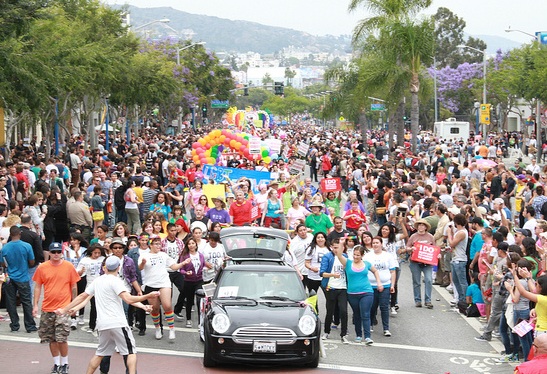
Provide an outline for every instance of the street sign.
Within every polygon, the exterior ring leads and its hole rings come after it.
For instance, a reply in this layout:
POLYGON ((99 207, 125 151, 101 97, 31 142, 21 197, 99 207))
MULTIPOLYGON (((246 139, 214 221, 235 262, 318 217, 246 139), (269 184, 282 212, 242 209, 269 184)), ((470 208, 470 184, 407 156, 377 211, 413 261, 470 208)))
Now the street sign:
POLYGON ((536 38, 538 39, 541 44, 547 44, 547 32, 543 32, 539 31, 541 32, 536 32, 536 38))
POLYGON ((229 108, 229 100, 212 100, 211 103, 211 108, 214 109, 225 109, 229 108))
POLYGON ((491 104, 486 104, 484 103, 480 105, 480 123, 488 125, 491 123, 490 118, 490 114, 491 104))
POLYGON ((385 110, 385 104, 380 103, 378 104, 371 104, 371 111, 381 111, 385 110))

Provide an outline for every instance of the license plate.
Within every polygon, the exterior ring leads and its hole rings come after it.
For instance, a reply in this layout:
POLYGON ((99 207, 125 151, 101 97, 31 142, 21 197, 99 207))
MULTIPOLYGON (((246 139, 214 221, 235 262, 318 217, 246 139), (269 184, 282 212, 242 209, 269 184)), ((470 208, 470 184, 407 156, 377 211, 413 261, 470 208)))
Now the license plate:
POLYGON ((253 352, 258 353, 276 353, 276 342, 274 341, 253 341, 253 352))

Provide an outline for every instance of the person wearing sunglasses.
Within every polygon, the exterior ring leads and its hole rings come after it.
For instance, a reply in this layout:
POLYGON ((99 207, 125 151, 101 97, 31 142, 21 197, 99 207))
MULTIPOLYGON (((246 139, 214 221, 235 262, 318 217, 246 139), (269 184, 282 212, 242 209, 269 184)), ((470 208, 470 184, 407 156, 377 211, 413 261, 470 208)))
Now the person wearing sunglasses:
POLYGON ((43 287, 44 295, 41 306, 42 310, 38 332, 41 342, 48 343, 54 362, 52 373, 68 373, 68 337, 71 331, 69 314, 56 315, 55 311, 68 305, 77 293, 76 284, 81 279, 72 263, 63 259, 61 243, 55 242, 49 246, 50 259, 38 267, 33 277, 35 283, 33 315, 36 319, 39 314, 39 303, 43 287))
POLYGON ((526 374, 543 373, 547 365, 547 334, 541 334, 536 337, 533 343, 532 348, 534 354, 534 358, 517 366, 514 373, 519 374, 526 374))

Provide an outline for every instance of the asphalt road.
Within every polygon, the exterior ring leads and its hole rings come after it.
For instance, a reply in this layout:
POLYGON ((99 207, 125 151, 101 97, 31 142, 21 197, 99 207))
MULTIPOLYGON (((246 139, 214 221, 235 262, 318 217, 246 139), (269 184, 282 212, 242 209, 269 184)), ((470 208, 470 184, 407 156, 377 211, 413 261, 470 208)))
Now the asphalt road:
MULTIPOLYGON (((319 368, 314 370, 288 367, 274 368, 229 366, 216 369, 204 369, 201 363, 203 346, 199 339, 197 329, 186 329, 183 321, 176 321, 177 340, 171 344, 166 337, 159 341, 154 339, 152 321, 148 318, 148 334, 143 337, 134 334, 139 353, 138 373, 170 373, 177 369, 188 373, 257 372, 264 373, 353 372, 377 374, 408 374, 425 373, 429 374, 512 373, 516 364, 496 364, 493 360, 503 348, 501 342, 495 339, 489 343, 475 341, 474 337, 480 335, 481 323, 475 318, 468 318, 451 311, 449 304, 451 296, 445 289, 434 286, 432 299, 434 306, 432 310, 414 307, 410 271, 407 264, 403 264, 400 282, 399 314, 390 317, 390 330, 393 337, 384 337, 380 327, 371 334, 375 343, 371 346, 353 343, 355 333, 352 325, 349 325, 350 345, 342 345, 334 329, 325 344, 326 357, 321 358, 319 368)), ((52 363, 47 345, 40 345, 37 334, 24 332, 11 333, 8 322, 0 322, 0 372, 8 374, 24 374, 49 373, 52 363)), ((97 338, 79 328, 71 333, 69 340, 71 348, 69 354, 72 373, 83 373, 97 345, 97 338)), ((113 357, 111 373, 124 373, 123 365, 120 357, 113 357)), ((320 311, 323 320, 325 310, 323 296, 320 291, 320 311)), ((505 164, 510 166, 514 159, 504 159, 505 164)), ((198 325, 195 311, 193 317, 194 326, 198 325)), ((5 310, 0 310, 0 315, 6 315, 5 310)), ((351 308, 347 307, 349 312, 351 322, 351 308)))
MULTIPOLYGON (((371 334, 375 343, 371 346, 353 343, 355 333, 351 323, 349 329, 350 345, 342 345, 334 330, 325 342, 326 354, 320 361, 320 370, 314 372, 328 371, 388 374, 419 373, 512 373, 515 365, 505 364, 495 364, 493 360, 503 348, 498 340, 488 343, 475 341, 474 337, 479 335, 480 324, 477 319, 464 317, 450 310, 449 304, 450 296, 446 290, 435 286, 433 293, 434 309, 414 308, 409 267, 404 263, 400 283, 399 314, 390 318, 390 330, 393 337, 384 337, 380 327, 371 334)), ((165 373, 174 367, 189 368, 188 372, 215 373, 235 371, 235 367, 216 369, 204 369, 201 364, 203 346, 199 339, 197 329, 185 329, 184 322, 176 321, 177 339, 171 344, 166 337, 159 341, 154 339, 152 322, 148 317, 149 328, 146 337, 135 336, 139 354, 139 373, 165 373)), ((0 322, 0 363, 1 371, 8 374, 39 373, 48 373, 51 366, 51 360, 47 346, 39 344, 37 334, 23 332, 11 333, 7 322, 0 322)), ((73 373, 82 373, 97 344, 97 339, 91 334, 79 329, 70 334, 71 350, 69 354, 73 373)), ((251 368, 243 369, 248 372, 309 372, 309 369, 283 368, 251 368)), ((123 373, 121 358, 114 356, 111 373, 123 373)), ((324 318, 324 299, 320 296, 320 309, 324 318)), ((193 313, 194 327, 197 323, 197 314, 193 313)))

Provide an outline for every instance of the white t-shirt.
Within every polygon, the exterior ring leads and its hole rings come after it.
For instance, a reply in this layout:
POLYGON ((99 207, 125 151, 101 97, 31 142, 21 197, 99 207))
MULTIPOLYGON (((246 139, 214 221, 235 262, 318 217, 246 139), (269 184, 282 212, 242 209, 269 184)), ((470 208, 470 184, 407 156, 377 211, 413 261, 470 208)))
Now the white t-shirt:
POLYGON ((106 274, 98 277, 95 281, 88 285, 85 291, 86 293, 95 297, 95 302, 97 313, 97 322, 96 326, 99 331, 115 328, 124 327, 128 327, 128 323, 124 311, 122 300, 119 296, 122 292, 127 292, 122 280, 114 275, 106 274))
POLYGON ((143 281, 143 285, 155 288, 171 288, 171 282, 167 270, 171 265, 176 264, 176 261, 168 256, 165 252, 154 253, 150 252, 139 257, 139 267, 143 259, 146 259, 146 263, 144 267, 144 275, 142 272, 143 281))
MULTIPOLYGON (((310 255, 306 254, 305 260, 311 260, 310 267, 312 268, 316 268, 320 269, 321 262, 322 258, 325 254, 329 252, 329 249, 326 247, 322 247, 316 246, 310 255)), ((323 278, 319 275, 319 271, 315 272, 308 268, 308 279, 319 281, 323 278)))
POLYGON ((336 289, 347 289, 346 274, 344 268, 344 267, 339 260, 338 257, 335 257, 332 269, 329 273, 336 273, 340 275, 340 278, 332 277, 328 278, 328 287, 330 287, 336 289))
MULTIPOLYGON (((177 246, 177 242, 175 239, 172 243, 169 239, 165 239, 165 243, 167 243, 165 246, 167 255, 171 258, 177 261, 179 256, 179 247, 177 246)), ((169 268, 168 267, 168 272, 173 272, 175 271, 169 268)))
MULTIPOLYGON (((362 261, 366 261, 370 263, 378 270, 381 282, 383 286, 391 285, 391 274, 390 270, 398 267, 398 263, 396 259, 390 254, 383 250, 380 254, 377 254, 372 251, 365 253, 362 261)), ((369 281, 373 287, 377 287, 377 284, 375 276, 371 271, 368 274, 369 281)))
POLYGON ((222 244, 217 243, 216 247, 212 248, 208 242, 203 250, 203 254, 205 261, 213 265, 212 269, 205 267, 203 269, 203 281, 207 282, 213 279, 218 271, 222 265, 226 256, 225 250, 222 244))
POLYGON ((192 254, 190 254, 190 256, 191 262, 194 268, 194 273, 195 275, 198 271, 201 265, 201 262, 199 252, 198 253, 192 254))
MULTIPOLYGON (((140 261, 140 257, 144 255, 145 254, 150 252, 150 248, 142 249, 139 246, 139 260, 137 261, 140 261)), ((144 279, 144 273, 145 273, 144 269, 140 271, 141 273, 141 279, 144 279)), ((138 264, 136 264, 136 267, 138 267, 138 264)))
POLYGON ((294 268, 297 268, 298 266, 298 261, 291 249, 287 249, 284 253, 282 259, 283 262, 290 266, 294 268))
POLYGON ((308 275, 308 270, 305 266, 305 262, 306 252, 314 236, 308 233, 305 239, 303 239, 297 234, 291 241, 290 248, 295 256, 298 264, 298 268, 302 275, 308 275))
POLYGON ((101 256, 96 259, 91 259, 93 258, 87 256, 82 258, 78 265, 76 269, 79 272, 82 268, 86 268, 84 272, 81 276, 86 276, 87 284, 91 283, 100 276, 100 271, 102 263, 105 257, 101 256))

